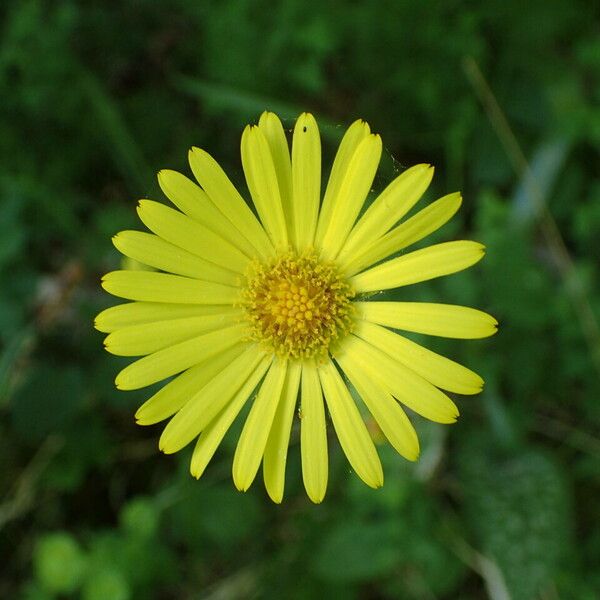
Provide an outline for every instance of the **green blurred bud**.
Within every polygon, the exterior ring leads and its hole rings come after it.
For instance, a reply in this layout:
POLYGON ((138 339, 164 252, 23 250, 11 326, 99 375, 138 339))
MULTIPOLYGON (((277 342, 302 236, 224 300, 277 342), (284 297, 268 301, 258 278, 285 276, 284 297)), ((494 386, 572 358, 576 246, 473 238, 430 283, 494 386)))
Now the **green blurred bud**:
POLYGON ((34 569, 38 580, 43 589, 55 593, 71 593, 80 586, 86 565, 86 558, 75 539, 70 534, 60 532, 46 535, 37 542, 34 552, 34 569))
POLYGON ((159 522, 159 513, 154 503, 151 499, 144 497, 137 497, 125 505, 120 514, 121 527, 128 533, 135 537, 143 539, 148 539, 154 536, 158 528, 159 522))
POLYGON ((132 597, 129 585, 122 573, 112 568, 108 567, 103 570, 97 571, 90 577, 85 582, 82 593, 82 600, 128 600, 132 597))

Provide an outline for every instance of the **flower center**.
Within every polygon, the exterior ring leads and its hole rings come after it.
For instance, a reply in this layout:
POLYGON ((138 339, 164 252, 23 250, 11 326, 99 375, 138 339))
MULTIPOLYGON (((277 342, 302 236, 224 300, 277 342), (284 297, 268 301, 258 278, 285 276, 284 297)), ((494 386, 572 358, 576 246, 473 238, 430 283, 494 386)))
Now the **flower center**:
POLYGON ((352 327, 352 298, 355 294, 348 283, 341 278, 334 264, 319 261, 313 253, 300 255, 290 252, 279 257, 269 264, 253 264, 247 276, 247 283, 242 293, 242 306, 252 329, 252 337, 279 355, 287 357, 306 358, 326 352, 334 342, 348 333, 352 327))

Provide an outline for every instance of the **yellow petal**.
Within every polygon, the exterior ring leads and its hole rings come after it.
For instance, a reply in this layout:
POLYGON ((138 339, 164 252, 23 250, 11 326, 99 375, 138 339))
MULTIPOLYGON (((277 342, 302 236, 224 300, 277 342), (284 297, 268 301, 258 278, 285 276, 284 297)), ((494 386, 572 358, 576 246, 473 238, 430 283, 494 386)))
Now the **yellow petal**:
POLYGON ((445 394, 404 365, 373 346, 352 335, 346 338, 344 342, 344 351, 361 364, 366 372, 383 386, 395 397, 406 406, 418 414, 430 420, 441 423, 454 423, 459 414, 457 407, 445 394))
POLYGON ((242 134, 241 147, 242 163, 248 187, 260 218, 275 247, 279 249, 286 249, 288 245, 287 231, 275 168, 270 150, 266 139, 261 130, 256 126, 247 126, 242 134))
POLYGON ((242 353, 245 345, 239 344, 224 351, 189 369, 165 385, 142 405, 135 414, 137 425, 152 425, 170 417, 179 411, 192 397, 242 353))
POLYGON ((340 253, 339 260, 342 263, 350 256, 358 251, 367 244, 381 237, 413 207, 425 192, 429 185, 433 176, 434 168, 427 164, 419 164, 408 169, 389 184, 387 188, 378 196, 353 228, 340 253))
POLYGON ((143 223, 154 233, 169 242, 187 251, 196 256, 243 275, 250 259, 234 246, 207 228, 183 214, 162 204, 148 200, 140 200, 138 207, 138 214, 143 223))
POLYGON ((338 201, 338 196, 340 188, 346 176, 350 162, 360 144, 370 134, 370 129, 367 123, 361 120, 357 120, 347 130, 341 142, 335 157, 319 216, 317 230, 315 238, 315 246, 320 246, 324 236, 329 227, 334 207, 338 201))
POLYGON ((248 416, 238 442, 234 457, 232 472, 234 483, 238 490, 245 491, 249 488, 255 477, 261 462, 269 434, 278 405, 281 401, 286 375, 288 361, 284 359, 275 359, 268 372, 248 416))
POLYGON ((419 444, 417 435, 412 424, 399 404, 387 390, 374 379, 367 374, 359 362, 350 354, 340 350, 335 357, 337 361, 363 400, 379 426, 386 437, 399 454, 412 461, 417 460, 419 453, 419 444))
POLYGON ((293 240, 293 230, 292 217, 293 213, 292 202, 292 172, 290 154, 287 139, 280 119, 273 112, 264 112, 260 118, 258 127, 260 128, 267 141, 272 158, 276 174, 283 211, 286 219, 286 227, 289 241, 293 240))
POLYGON ((476 394, 481 392, 484 383, 481 377, 469 369, 381 326, 365 321, 358 321, 353 333, 397 360, 434 385, 448 391, 461 394, 476 394))
POLYGON ((259 365, 264 364, 268 366, 269 362, 264 363, 265 354, 252 345, 228 365, 193 396, 169 422, 162 433, 159 443, 159 448, 166 454, 175 453, 185 446, 205 429, 250 379, 254 381, 254 388, 264 373, 260 370, 259 365))
POLYGON ((298 119, 295 126, 292 145, 292 176, 293 198, 293 218, 294 240, 296 249, 300 251, 312 246, 316 229, 320 200, 321 178, 321 144, 318 126, 313 116, 308 113, 303 113, 298 119))
POLYGON ((175 274, 220 283, 231 286, 237 287, 241 279, 240 275, 204 260, 170 243, 155 235, 137 231, 123 231, 113 237, 113 244, 123 255, 132 258, 152 267, 175 274))
POLYGON ((225 305, 202 305, 149 302, 128 302, 105 309, 95 317, 94 327, 101 332, 110 333, 122 328, 140 324, 179 318, 218 314, 228 312, 232 307, 225 305))
POLYGON ((183 175, 175 171, 169 170, 161 170, 158 174, 158 180, 163 193, 184 213, 221 237, 250 257, 255 257, 256 249, 240 233, 225 216, 211 201, 206 193, 199 186, 183 175))
POLYGON ((195 478, 200 478, 222 440, 225 434, 249 398, 271 362, 271 357, 264 357, 252 374, 233 398, 207 426, 200 435, 193 453, 190 468, 191 473, 195 478))
POLYGON ((370 269, 351 278, 350 283, 358 293, 388 289, 416 283, 461 271, 473 265, 483 258, 484 252, 484 246, 476 242, 468 241, 454 241, 434 245, 423 249, 417 250, 386 262, 370 269))
POLYGON ((231 308, 226 312, 216 315, 181 318, 129 326, 112 333, 104 341, 106 349, 110 353, 122 356, 140 356, 149 354, 204 333, 229 326, 239 322, 242 310, 231 308))
POLYGON ((284 494, 285 472, 290 434, 298 393, 301 370, 301 364, 295 360, 288 364, 285 382, 281 398, 275 414, 265 449, 263 461, 263 474, 266 489, 271 499, 277 503, 281 503, 284 494))
POLYGON ((353 252, 347 252, 347 248, 343 248, 344 256, 339 256, 339 261, 346 276, 350 276, 404 248, 424 238, 444 225, 458 210, 462 201, 460 193, 453 193, 439 199, 393 229, 383 236, 369 242, 365 241, 365 245, 361 247, 356 247, 353 252))
POLYGON ((327 260, 335 259, 343 245, 360 211, 371 188, 380 160, 382 149, 381 138, 377 135, 370 134, 362 140, 349 163, 343 180, 339 188, 327 230, 324 234, 321 244, 323 258, 327 260))
POLYGON ((321 385, 317 369, 313 360, 306 360, 302 367, 301 394, 301 406, 300 410, 301 422, 301 446, 302 472, 304 484, 307 494, 314 503, 321 503, 326 493, 328 478, 328 452, 325 413, 321 385))
POLYGON ((274 251, 271 243, 265 231, 227 176, 211 155, 198 148, 192 148, 189 154, 189 162, 194 175, 215 206, 220 210, 241 235, 249 241, 263 259, 271 257, 274 251))
POLYGON ((181 372, 214 356, 239 343, 247 333, 244 327, 236 325, 230 327, 201 335, 189 340, 184 341, 139 359, 121 371, 117 376, 115 381, 117 388, 124 390, 138 389, 149 385, 181 372))
POLYGON ((319 376, 334 427, 342 448, 351 466, 363 481, 372 488, 380 488, 383 484, 383 473, 380 461, 372 440, 357 408, 346 386, 332 362, 328 360, 325 364, 318 366, 319 376))
POLYGON ((233 304, 239 300, 239 289, 230 286, 167 274, 142 271, 114 271, 102 277, 102 287, 108 292, 116 296, 132 300, 151 302, 170 302, 180 304, 233 304))
POLYGON ((498 323, 491 315, 476 309, 462 306, 434 303, 408 302, 355 302, 354 306, 361 318, 382 325, 402 330, 431 335, 450 338, 473 339, 488 337, 496 333, 498 323))

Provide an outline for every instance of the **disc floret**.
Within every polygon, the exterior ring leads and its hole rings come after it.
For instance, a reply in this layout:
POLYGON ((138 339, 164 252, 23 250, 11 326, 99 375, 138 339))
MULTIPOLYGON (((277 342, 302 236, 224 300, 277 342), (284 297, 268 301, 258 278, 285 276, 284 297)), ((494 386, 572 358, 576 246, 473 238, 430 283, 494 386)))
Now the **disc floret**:
POLYGON ((307 358, 325 354, 334 343, 352 330, 352 299, 354 295, 353 288, 341 277, 334 263, 320 261, 313 251, 302 254, 288 252, 267 263, 253 263, 247 274, 245 287, 242 293, 242 306, 247 320, 251 326, 251 337, 282 357, 307 358))

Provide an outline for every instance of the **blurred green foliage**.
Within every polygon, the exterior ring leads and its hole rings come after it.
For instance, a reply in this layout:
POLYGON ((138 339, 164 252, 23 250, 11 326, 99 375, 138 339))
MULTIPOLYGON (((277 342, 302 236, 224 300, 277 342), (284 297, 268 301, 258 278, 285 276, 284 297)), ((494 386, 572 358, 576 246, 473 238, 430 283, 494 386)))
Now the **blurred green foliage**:
POLYGON ((0 5, 0 505, 0 598, 109 600, 190 598, 501 599, 600 598, 600 377, 579 309, 568 292, 575 276, 596 319, 600 313, 600 191, 597 150, 600 143, 600 45, 597 3, 581 0, 399 1, 343 2, 232 0, 8 0, 0 5), (424 447, 419 464, 407 464, 382 445, 387 484, 377 492, 364 487, 349 470, 335 441, 331 446, 329 492, 323 505, 312 506, 302 491, 297 431, 292 437, 284 505, 272 506, 258 481, 245 496, 234 491, 229 477, 234 431, 199 483, 188 475, 189 452, 166 458, 156 451, 160 428, 136 428, 131 414, 150 392, 116 393, 112 378, 125 361, 103 353, 100 335, 90 328, 94 314, 111 302, 99 289, 99 276, 119 264, 109 236, 136 226, 135 199, 158 194, 153 172, 164 167, 186 170, 186 151, 192 144, 208 148, 240 184, 239 139, 242 125, 256 120, 264 108, 279 112, 288 128, 301 110, 312 110, 319 118, 328 161, 345 126, 360 116, 382 134, 387 154, 375 187, 380 190, 396 172, 418 161, 436 164, 437 173, 429 199, 460 188, 466 200, 459 216, 433 239, 474 238, 488 245, 488 257, 472 271, 395 295, 479 306, 498 316, 502 326, 495 339, 477 342, 426 341, 429 345, 479 370, 488 382, 482 396, 459 399, 462 417, 452 428, 417 422, 424 447), (480 66, 515 132, 573 260, 574 270, 565 281, 553 261, 556 249, 542 233, 532 199, 491 124, 463 67, 469 56, 480 66))

